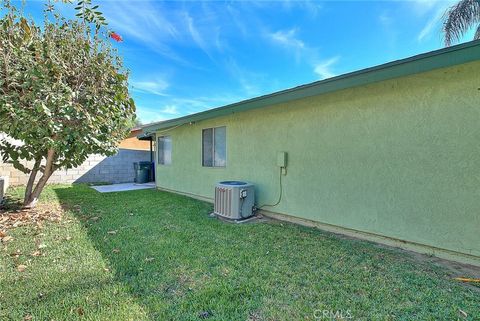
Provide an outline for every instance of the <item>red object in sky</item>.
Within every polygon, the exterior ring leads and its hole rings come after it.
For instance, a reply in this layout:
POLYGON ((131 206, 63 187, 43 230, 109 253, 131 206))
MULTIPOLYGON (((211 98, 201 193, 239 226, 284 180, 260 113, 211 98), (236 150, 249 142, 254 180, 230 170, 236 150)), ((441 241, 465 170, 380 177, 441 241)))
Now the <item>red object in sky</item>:
POLYGON ((122 42, 123 41, 122 37, 118 34, 114 32, 111 32, 110 37, 116 41, 118 42, 122 42))

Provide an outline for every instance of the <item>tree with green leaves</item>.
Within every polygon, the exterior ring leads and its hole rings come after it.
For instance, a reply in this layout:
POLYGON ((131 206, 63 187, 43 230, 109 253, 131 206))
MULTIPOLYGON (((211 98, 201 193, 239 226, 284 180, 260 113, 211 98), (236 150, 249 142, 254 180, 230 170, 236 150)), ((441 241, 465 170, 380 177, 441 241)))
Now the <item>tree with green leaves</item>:
POLYGON ((136 117, 133 122, 134 123, 134 127, 137 128, 142 126, 143 124, 142 120, 140 118, 136 117))
POLYGON ((461 0, 456 4, 447 10, 444 16, 444 25, 443 25, 445 45, 450 46, 455 41, 459 41, 464 34, 473 28, 475 28, 474 40, 480 39, 480 0, 461 0))
POLYGON ((25 17, 22 10, 3 0, 0 10, 0 131, 22 143, 17 145, 7 138, 0 141, 0 153, 4 162, 11 163, 17 169, 29 174, 24 200, 24 207, 33 207, 48 180, 55 170, 73 168, 83 163, 90 154, 113 155, 119 142, 127 135, 135 114, 134 103, 128 92, 128 75, 116 50, 111 46, 111 40, 121 41, 121 37, 105 28, 106 22, 97 6, 93 6, 89 0, 77 2, 77 19, 65 19, 50 2, 45 5, 43 25, 39 26, 32 20, 25 17), (33 165, 29 168, 25 167, 22 160, 29 160, 33 165))

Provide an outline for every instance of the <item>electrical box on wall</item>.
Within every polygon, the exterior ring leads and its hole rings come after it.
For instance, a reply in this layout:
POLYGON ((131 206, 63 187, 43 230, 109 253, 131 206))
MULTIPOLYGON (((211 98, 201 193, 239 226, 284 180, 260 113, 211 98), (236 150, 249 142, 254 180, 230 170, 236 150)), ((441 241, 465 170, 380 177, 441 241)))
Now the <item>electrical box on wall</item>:
POLYGON ((287 152, 278 152, 277 155, 277 166, 282 168, 286 168, 287 166, 287 152))

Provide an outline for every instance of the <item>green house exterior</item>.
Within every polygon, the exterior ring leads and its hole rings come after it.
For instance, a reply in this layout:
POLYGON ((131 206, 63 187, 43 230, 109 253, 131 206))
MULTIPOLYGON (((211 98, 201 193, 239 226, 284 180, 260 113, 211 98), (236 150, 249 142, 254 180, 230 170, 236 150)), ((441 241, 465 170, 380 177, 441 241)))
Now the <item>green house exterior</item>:
POLYGON ((256 204, 275 203, 279 194, 279 169, 276 156, 280 150, 288 154, 286 175, 282 176, 283 194, 281 202, 277 206, 263 208, 265 214, 291 221, 474 264, 480 264, 480 41, 444 49, 284 91, 188 116, 154 124, 144 129, 147 134, 156 137, 167 135, 172 138, 172 160, 170 165, 156 165, 156 180, 158 188, 213 201, 215 183, 225 180, 242 180, 256 185, 256 204), (226 126, 226 166, 220 168, 202 167, 202 129, 226 126))

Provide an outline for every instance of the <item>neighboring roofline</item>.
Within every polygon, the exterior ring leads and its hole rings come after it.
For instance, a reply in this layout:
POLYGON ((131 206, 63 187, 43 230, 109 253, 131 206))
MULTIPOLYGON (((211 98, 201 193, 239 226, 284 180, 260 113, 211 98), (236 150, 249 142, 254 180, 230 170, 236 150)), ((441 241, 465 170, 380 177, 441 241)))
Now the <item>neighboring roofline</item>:
POLYGON ((142 133, 136 136, 138 140, 147 141, 153 140, 152 139, 152 135, 153 137, 152 133, 150 133, 142 132, 142 133))
POLYGON ((223 116, 234 113, 255 109, 299 99, 315 96, 349 88, 356 87, 396 78, 453 66, 473 61, 480 60, 480 40, 477 40, 421 54, 372 67, 356 71, 319 81, 280 91, 201 112, 177 118, 150 124, 143 126, 143 136, 148 135, 156 131, 184 124, 223 116))

